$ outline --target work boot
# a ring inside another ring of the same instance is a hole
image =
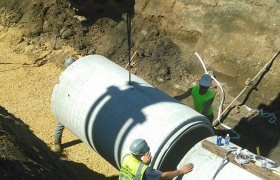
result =
[[[52,149],[52,151],[56,153],[60,153],[62,151],[61,144],[61,139],[60,139],[56,137],[54,139],[54,144],[51,149]]]
[[[62,148],[61,149],[61,144],[59,143],[54,143],[54,144],[51,149],[52,151],[56,153],[60,153]]]

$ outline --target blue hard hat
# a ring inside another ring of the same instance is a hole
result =
[[[129,149],[131,153],[135,155],[139,155],[143,156],[145,153],[149,152],[150,149],[147,143],[144,139],[138,139],[134,140],[130,146],[130,148]]]
[[[199,81],[199,85],[203,86],[204,87],[210,87],[212,82],[212,79],[210,75],[208,74],[204,74]]]

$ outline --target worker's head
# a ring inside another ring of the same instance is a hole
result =
[[[129,147],[131,154],[138,156],[142,156],[146,153],[149,152],[150,149],[147,143],[144,139],[138,139],[134,140],[130,146],[130,149]]]
[[[211,76],[208,74],[204,74],[199,81],[200,88],[201,87],[205,89],[207,89],[211,86],[212,80]]]
[[[64,67],[67,68],[69,66],[75,61],[74,58],[70,57],[69,57],[65,59],[64,63]]]

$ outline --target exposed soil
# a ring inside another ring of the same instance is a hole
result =
[[[60,157],[49,150],[52,144],[56,121],[51,112],[50,101],[52,90],[60,74],[63,70],[63,62],[65,58],[70,56],[76,58],[89,54],[101,54],[124,67],[128,64],[126,13],[130,13],[132,18],[131,29],[132,34],[131,55],[137,52],[132,62],[132,72],[172,96],[183,93],[195,83],[204,71],[194,55],[199,49],[207,66],[221,83],[225,89],[226,97],[225,105],[226,107],[243,88],[248,77],[254,77],[257,73],[274,54],[279,51],[280,44],[279,11],[279,1],[270,1],[266,3],[245,1],[240,4],[229,3],[225,5],[223,1],[206,1],[200,4],[184,1],[176,1],[160,3],[156,1],[128,1],[108,0],[104,1],[70,0],[40,0],[36,1],[0,0],[0,120],[0,165],[1,179],[117,179],[118,171],[70,132],[66,129],[63,135],[63,153]],[[233,142],[255,153],[255,147],[260,146],[262,156],[267,156],[280,163],[280,146],[279,142],[280,134],[280,79],[280,65],[278,56],[267,70],[260,74],[254,82],[254,86],[248,88],[224,117],[224,122],[240,133],[242,138]],[[275,114],[276,120],[272,122],[268,118],[249,111],[243,106],[235,106],[244,104],[254,109],[260,109]],[[217,94],[214,104],[216,113],[220,102],[221,94],[217,86],[212,85]],[[251,12],[258,12],[258,20],[245,18],[246,11]],[[217,134],[225,135],[227,131],[218,126]],[[234,15],[239,7],[247,7],[238,13],[238,19]],[[182,102],[191,106],[191,100],[185,98]],[[187,14],[189,9],[195,12],[190,15],[182,15]],[[264,14],[267,9],[270,9],[271,14]],[[201,18],[200,13],[208,14]],[[265,17],[271,17],[269,23]]]

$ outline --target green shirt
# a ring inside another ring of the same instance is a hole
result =
[[[214,92],[210,91],[212,90],[207,90],[207,92],[206,93],[202,95],[199,93],[200,89],[200,87],[201,86],[197,85],[192,88],[192,94],[194,105],[195,110],[200,113],[203,113],[204,108],[206,103],[210,100],[214,98],[215,96]],[[213,108],[211,104],[206,115],[204,114],[206,116],[213,115]]]

